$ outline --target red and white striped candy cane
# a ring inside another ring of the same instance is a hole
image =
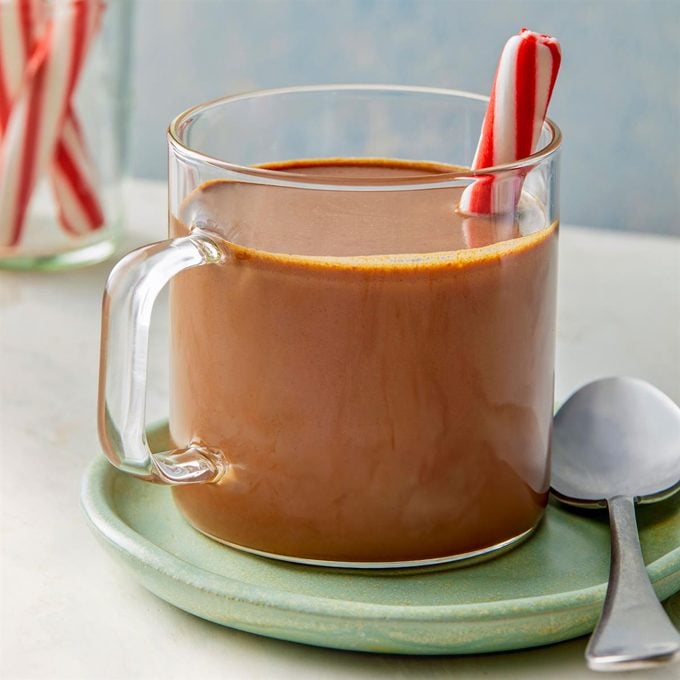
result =
[[[98,28],[102,6],[98,0],[71,0],[55,3],[52,18],[46,21],[43,0],[18,0],[14,3],[3,3],[0,18],[0,140],[0,243],[15,245],[19,242],[31,193],[39,176],[48,168],[51,173],[62,226],[69,232],[81,234],[103,225],[103,215],[93,182],[93,167],[70,102],[91,40]]]
[[[103,5],[100,0],[81,0],[74,6],[75,12],[72,25],[73,33],[71,69],[71,81],[66,93],[66,108],[62,129],[55,148],[51,174],[53,186],[59,209],[59,218],[64,229],[73,234],[84,234],[103,226],[104,217],[94,181],[96,176],[94,165],[89,155],[82,130],[71,104],[71,100],[89,48],[93,38],[99,30]]]
[[[75,115],[66,115],[61,134],[56,146],[51,177],[59,211],[60,222],[66,231],[75,235],[88,233],[104,225],[104,215],[94,182],[95,170],[84,141],[84,137]]]
[[[37,38],[42,26],[38,27],[40,7],[35,4],[36,0],[16,0],[12,2],[0,2],[0,139],[1,141],[9,118],[14,101],[19,91],[24,78],[27,64],[34,49]]]
[[[550,36],[522,29],[520,34],[509,39],[502,51],[482,128],[481,136],[471,169],[477,170],[514,162],[532,154],[536,146],[545,117],[561,61],[559,41]],[[486,215],[510,213],[514,211],[521,190],[522,178],[516,175],[508,178],[481,177],[466,188],[461,198],[459,209],[462,213],[470,215]]]

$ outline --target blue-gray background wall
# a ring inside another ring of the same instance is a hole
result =
[[[680,234],[680,3],[675,0],[137,0],[132,71],[131,170],[137,176],[159,178],[166,177],[165,127],[171,118],[191,105],[227,94],[255,88],[330,82],[377,82],[426,85],[488,92],[500,50],[505,40],[523,26],[559,37],[564,61],[549,113],[563,129],[562,218],[567,223],[615,229]]]

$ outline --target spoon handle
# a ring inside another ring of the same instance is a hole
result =
[[[667,616],[651,585],[642,556],[636,522],[634,500],[630,497],[618,496],[608,500],[612,543],[609,582],[601,618],[589,642],[586,652],[587,665],[594,670],[623,670],[655,666],[680,658],[680,635]]]

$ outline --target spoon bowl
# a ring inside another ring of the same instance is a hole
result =
[[[635,502],[657,502],[680,490],[680,408],[668,397],[650,384],[638,379],[619,377],[599,380],[580,389],[563,405],[555,417],[553,430],[551,487],[554,495],[563,502],[583,507],[608,507],[612,537],[612,551],[609,582],[602,615],[586,650],[588,666],[594,670],[624,670],[656,666],[680,659],[680,636],[666,615],[652,588],[641,553],[635,515]]]
[[[625,376],[595,381],[580,389],[564,404],[555,417],[552,444],[551,486],[560,500],[576,505],[605,507],[607,499],[617,495],[634,497],[637,502],[653,502],[670,496],[680,488],[680,408],[665,394],[645,381]]]

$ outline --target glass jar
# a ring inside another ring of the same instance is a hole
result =
[[[113,254],[122,226],[121,184],[125,157],[125,132],[128,103],[128,63],[132,12],[131,0],[0,0],[0,223],[0,267],[18,269],[59,269],[98,262]]]

